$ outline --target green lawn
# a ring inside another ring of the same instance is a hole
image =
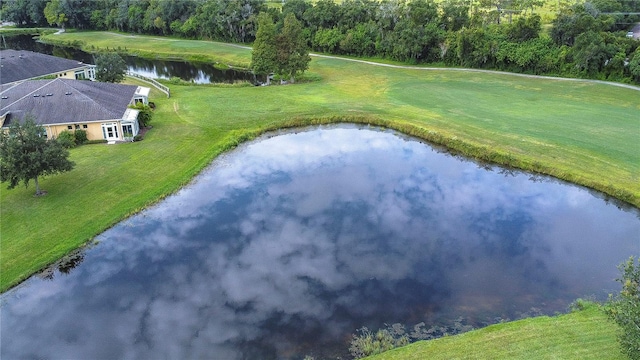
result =
[[[43,179],[40,184],[49,194],[35,199],[32,188],[0,189],[0,289],[4,291],[129,215],[173,192],[186,183],[216,156],[236,144],[266,130],[287,126],[343,121],[364,122],[392,127],[411,134],[434,140],[478,157],[547,173],[610,192],[640,206],[640,91],[593,83],[540,79],[462,71],[397,69],[326,58],[313,58],[308,76],[319,80],[287,86],[253,87],[171,86],[171,99],[157,92],[152,94],[157,105],[152,129],[142,142],[115,146],[101,145],[84,146],[71,151],[71,158],[77,165],[72,172]],[[213,58],[236,64],[249,62],[250,50],[218,43],[137,36],[133,38],[110,33],[82,32],[48,36],[63,41],[83,40],[85,46],[140,47],[169,56],[180,56],[188,48],[199,57]]]
[[[197,61],[218,62],[239,67],[248,68],[251,60],[249,51],[242,46],[231,44],[164,37],[158,37],[108,32],[75,32],[71,31],[60,35],[46,35],[46,41],[78,45],[78,41],[82,43],[84,49],[89,52],[110,51],[126,52],[132,55],[151,58],[182,59]]]
[[[428,359],[432,360],[473,359],[504,359],[517,360],[540,359],[613,360],[626,358],[621,352],[616,341],[617,326],[607,319],[606,315],[596,306],[590,305],[587,309],[555,317],[538,317],[494,325],[481,329],[455,336],[428,341],[423,341],[367,358],[369,360],[395,360]]]

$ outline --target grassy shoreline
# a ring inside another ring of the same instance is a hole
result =
[[[0,189],[0,292],[6,290],[86,243],[111,226],[174,193],[189,182],[217,156],[266,132],[278,129],[345,122],[381,126],[436,143],[471,157],[550,175],[601,190],[640,207],[640,115],[640,95],[637,91],[593,83],[577,83],[547,79],[529,79],[510,75],[435,71],[417,73],[411,70],[378,68],[334,59],[314,58],[309,72],[316,81],[288,86],[260,87],[227,87],[171,85],[172,95],[170,99],[153,89],[151,95],[157,106],[151,129],[143,142],[115,146],[93,145],[72,149],[70,158],[78,164],[72,172],[41,179],[41,186],[50,192],[45,197],[34,198],[32,188]],[[615,338],[616,326],[596,307],[557,317],[542,317],[496,325],[461,335],[415,344],[379,355],[371,359],[454,358],[620,358]],[[203,58],[231,64],[247,62],[250,57],[250,50],[236,48],[229,54],[229,46],[217,43],[201,42],[189,45],[204,53]],[[132,39],[100,33],[70,33],[52,36],[64,41],[109,41],[111,47],[133,48]],[[178,57],[182,53],[158,42],[153,45],[168,57]]]
[[[77,248],[116,223],[173,193],[186,184],[218,155],[265,132],[284,128],[345,122],[382,126],[441,145],[473,158],[549,175],[602,191],[640,207],[640,148],[636,141],[640,131],[638,91],[598,84],[565,82],[549,79],[528,79],[507,75],[437,71],[417,72],[410,69],[379,68],[337,59],[314,58],[309,71],[317,81],[289,86],[259,87],[220,87],[172,85],[172,99],[155,92],[151,94],[158,106],[153,122],[154,128],[143,142],[116,146],[86,146],[72,150],[72,159],[78,164],[72,172],[47,178],[40,182],[50,193],[40,200],[32,197],[32,188],[0,189],[0,291],[4,291]],[[158,53],[180,56],[180,43],[228,63],[250,60],[249,50],[223,44],[200,41],[167,39],[153,41],[153,47]],[[108,42],[113,47],[132,47],[131,38],[107,33],[67,33],[49,36],[61,41]],[[601,120],[606,114],[608,123]]]
[[[250,53],[247,49],[231,44],[193,40],[167,39],[150,36],[112,33],[100,33],[100,39],[96,39],[95,32],[66,33],[62,36],[54,35],[44,36],[43,41],[55,44],[80,46],[85,51],[93,52],[108,49],[110,43],[113,49],[142,57],[163,58],[182,58],[195,61],[211,61],[247,68],[250,61]],[[477,143],[470,139],[462,139],[454,135],[450,136],[446,132],[421,129],[414,126],[394,123],[393,125],[379,124],[437,144],[443,145],[464,155],[477,159],[542,174],[548,175],[597,190],[640,208],[640,186],[629,187],[619,183],[620,178],[604,182],[600,176],[586,176],[568,167],[559,167],[554,164],[546,164],[527,154],[515,154],[510,151]],[[138,45],[130,50],[127,45],[132,38],[140,39],[140,43],[150,41],[145,45]],[[629,176],[631,182],[640,182],[640,167],[638,172]],[[554,81],[553,77],[542,80]],[[636,146],[636,150],[640,153],[640,146]],[[585,84],[576,84],[577,88]],[[499,73],[495,76],[507,75]],[[471,70],[470,77],[475,72]],[[640,105],[635,108],[640,111]],[[566,85],[570,88],[571,84]]]
[[[373,356],[368,357],[369,360],[398,360],[421,359],[443,360],[454,359],[568,359],[592,360],[607,359],[613,360],[626,358],[621,352],[616,341],[617,325],[609,320],[600,308],[594,304],[586,304],[583,309],[566,314],[552,317],[542,316],[493,325],[466,333],[454,336],[418,342]]]

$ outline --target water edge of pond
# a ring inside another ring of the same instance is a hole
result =
[[[615,288],[616,264],[639,251],[637,210],[622,210],[594,196],[593,192],[544,177],[529,178],[530,174],[472,163],[393,132],[340,125],[263,138],[222,157],[177,194],[99,236],[100,243],[49,274],[49,280],[33,279],[3,297],[2,327],[8,326],[42,348],[61,355],[142,356],[169,354],[192,356],[211,354],[212,349],[231,358],[293,358],[306,354],[329,357],[345,352],[349,335],[362,325],[373,329],[399,321],[411,327],[420,322],[447,325],[462,314],[466,323],[481,326],[497,318],[515,318],[530,311],[548,313],[565,310],[568,303],[586,293],[600,298]],[[38,335],[39,331],[58,334],[46,344]],[[15,349],[2,347],[5,356]],[[99,334],[95,325],[105,322]]]

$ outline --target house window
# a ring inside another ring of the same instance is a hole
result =
[[[102,124],[102,128],[104,139],[109,140],[114,140],[118,139],[118,133],[117,124],[115,123],[110,123],[106,124]]]
[[[123,136],[126,137],[131,137],[133,136],[133,132],[132,125],[122,125],[123,132]]]
[[[68,127],[68,130],[72,130],[73,129],[72,125],[68,125],[67,129]]]
[[[75,129],[80,129],[80,125],[78,124],[76,124],[75,127]]]
[[[82,127],[83,129],[87,129],[88,127],[88,125],[87,124],[83,124]]]

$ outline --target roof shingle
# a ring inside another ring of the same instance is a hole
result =
[[[8,84],[14,82],[66,71],[72,71],[88,65],[80,62],[49,55],[23,50],[17,50],[7,49],[5,50],[0,50],[0,84]]]
[[[121,119],[136,92],[137,86],[76,80],[58,78],[50,80],[36,80],[26,81],[16,85],[6,85],[0,86],[0,115],[11,113],[11,121],[22,121],[27,114],[34,116],[38,124],[46,125]],[[10,125],[6,121],[5,126]]]

